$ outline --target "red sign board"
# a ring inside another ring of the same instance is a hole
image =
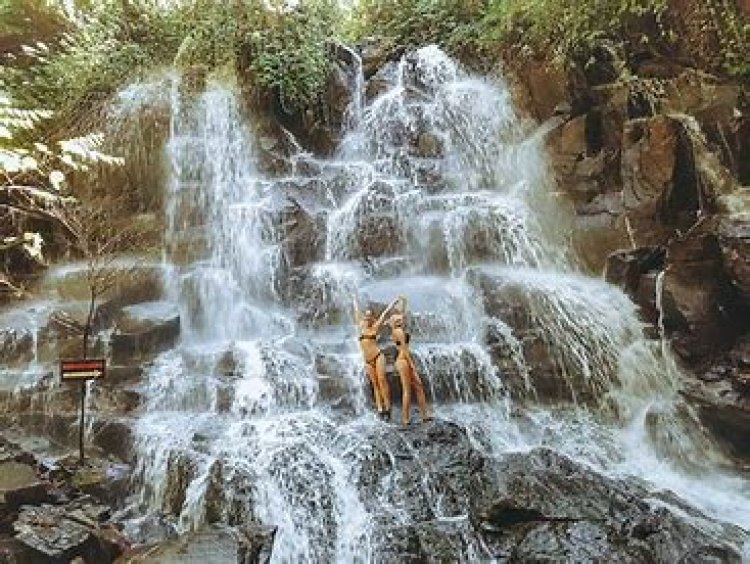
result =
[[[106,359],[89,359],[85,360],[63,360],[60,364],[61,381],[77,381],[93,379],[100,379],[104,378],[106,370]]]

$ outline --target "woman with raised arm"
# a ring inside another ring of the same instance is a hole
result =
[[[402,422],[405,426],[410,424],[411,416],[411,397],[412,391],[415,393],[423,422],[430,421],[432,417],[425,393],[423,383],[416,369],[410,350],[410,334],[405,330],[406,298],[401,295],[396,301],[399,305],[389,321],[391,328],[391,336],[398,349],[398,353],[395,364],[396,369],[400,377],[402,389]]]
[[[376,321],[372,310],[368,309],[361,316],[358,301],[355,295],[354,300],[354,311],[355,321],[360,329],[359,343],[365,363],[365,369],[372,385],[376,408],[380,417],[386,420],[390,419],[391,405],[390,387],[386,375],[385,358],[377,343],[377,336],[386,319],[396,304],[396,301],[392,302],[382,313]]]

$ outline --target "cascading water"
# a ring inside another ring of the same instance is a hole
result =
[[[170,295],[179,305],[184,329],[180,346],[159,356],[149,371],[144,412],[137,429],[138,477],[145,507],[177,514],[184,531],[214,519],[236,524],[252,520],[277,526],[274,562],[372,561],[385,528],[417,520],[414,506],[398,502],[405,486],[436,521],[466,518],[465,502],[438,496],[440,477],[426,467],[419,484],[405,484],[396,453],[383,438],[399,431],[377,420],[365,406],[364,380],[348,308],[355,291],[380,304],[401,293],[408,297],[414,353],[440,418],[454,421],[491,454],[548,444],[609,474],[642,476],[659,487],[668,486],[713,514],[749,525],[740,507],[749,499],[747,484],[728,476],[700,486],[700,469],[681,459],[701,434],[673,410],[677,386],[675,370],[656,343],[645,340],[633,305],[618,289],[578,274],[565,242],[565,217],[548,189],[541,140],[519,124],[505,87],[467,76],[438,48],[426,47],[401,60],[384,92],[366,106],[360,104],[361,78],[348,121],[350,128],[335,159],[319,160],[300,154],[291,178],[264,178],[256,171],[253,146],[231,87],[212,84],[203,93],[189,94],[175,81],[168,152],[172,166],[167,199],[167,253]],[[293,269],[285,250],[283,228],[284,186],[304,187],[309,207],[326,221],[324,260]],[[534,404],[544,391],[524,345],[533,334],[568,388],[572,407],[553,409]],[[644,422],[652,414],[684,441],[659,454],[659,440]],[[520,393],[510,385],[487,344],[491,334],[524,384]],[[377,487],[365,487],[371,457],[385,448],[389,464]],[[529,412],[523,429],[510,416],[512,403],[524,400]],[[475,559],[479,547],[467,536],[463,559]],[[343,391],[331,402],[330,382],[339,383]],[[704,503],[709,490],[719,501]],[[178,250],[192,245],[189,259]]]

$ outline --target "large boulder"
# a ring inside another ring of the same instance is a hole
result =
[[[122,551],[124,540],[112,529],[110,535],[104,525],[110,510],[84,497],[63,506],[57,505],[26,506],[21,509],[17,520],[13,524],[16,540],[30,549],[30,558],[32,562],[68,562],[77,557],[86,562],[113,562]]]
[[[741,298],[724,268],[724,257],[721,246],[714,230],[715,222],[708,222],[682,237],[675,237],[667,246],[666,265],[663,284],[662,309],[664,328],[672,339],[675,350],[687,363],[696,364],[717,351],[729,348],[736,337],[747,324]]]
[[[708,430],[712,432],[727,449],[729,453],[746,461],[750,459],[750,336],[746,335],[728,352],[715,358],[705,367],[698,370],[695,379],[690,380],[683,391],[684,396],[697,408],[701,420]]]
[[[661,244],[672,234],[674,217],[667,217],[669,198],[675,198],[681,205],[677,211],[691,213],[692,217],[680,218],[687,221],[695,219],[695,212],[699,209],[700,187],[696,178],[688,144],[679,121],[663,116],[627,121],[623,134],[622,165],[623,203],[630,222],[635,245]]]
[[[117,364],[126,364],[151,357],[173,346],[179,337],[180,333],[180,319],[178,310],[173,304],[166,302],[148,302],[123,308],[115,326],[115,330],[111,338],[111,353],[113,362]]]
[[[369,447],[366,452],[350,452],[347,456],[360,457],[357,484],[361,498],[366,507],[379,520],[379,525],[388,529],[400,523],[399,514],[406,511],[414,522],[427,522],[436,519],[436,509],[430,499],[441,498],[441,517],[464,516],[473,499],[480,498],[486,486],[486,481],[491,479],[488,459],[472,443],[465,430],[455,424],[439,420],[430,423],[412,426],[395,433],[381,426],[367,429]],[[398,499],[398,508],[384,510],[381,499]]]
[[[750,218],[734,217],[727,217],[721,219],[716,231],[723,258],[723,266],[736,290],[742,297],[744,303],[750,305]]]
[[[708,534],[697,527],[689,515],[690,509],[681,507],[673,511],[642,487],[605,477],[580,464],[550,450],[538,449],[531,452],[506,455],[500,460],[495,488],[478,499],[470,514],[474,525],[481,533],[486,547],[498,560],[516,562],[544,561],[567,562],[648,562],[661,563],[686,562],[741,562],[737,547],[745,540],[742,530],[728,526],[717,526],[718,535]]]
[[[285,201],[280,210],[279,219],[281,226],[281,236],[282,246],[287,265],[291,268],[303,266],[321,259],[324,251],[324,243],[325,235],[322,231],[322,227],[316,217],[302,206],[296,199],[289,197]]]
[[[208,562],[218,564],[267,564],[271,558],[274,540],[274,529],[257,525],[249,525],[235,529],[216,525],[205,527],[180,537],[171,539],[156,548],[145,547],[131,551],[125,556],[139,562],[142,558],[163,564],[203,564]]]

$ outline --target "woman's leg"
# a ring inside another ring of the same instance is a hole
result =
[[[402,389],[402,424],[409,425],[410,421],[411,401],[411,390],[410,365],[407,359],[400,357],[396,361],[395,365],[399,375]]]
[[[376,381],[379,387],[383,411],[384,412],[390,413],[391,407],[391,400],[390,389],[386,374],[385,356],[381,353],[376,359],[375,370]]]
[[[423,383],[422,380],[417,371],[414,363],[412,359],[409,359],[409,366],[410,382],[414,389],[419,407],[421,416],[423,422],[432,418],[431,412],[427,401]]]
[[[375,369],[370,363],[365,363],[365,370],[372,386],[373,394],[377,412],[381,414],[383,410],[382,399],[379,386],[376,378]]]

